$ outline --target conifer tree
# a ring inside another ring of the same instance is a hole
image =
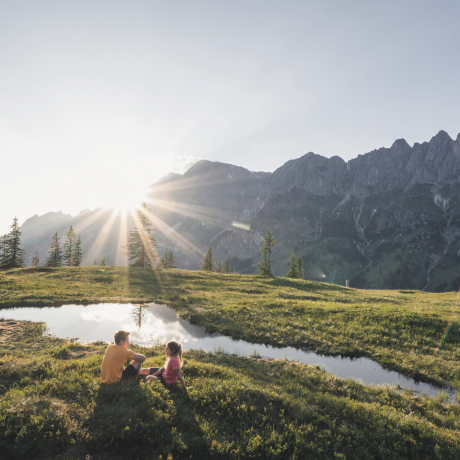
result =
[[[158,259],[158,256],[156,248],[157,244],[152,232],[155,230],[149,217],[151,215],[151,211],[145,202],[141,204],[141,209],[136,211],[135,225],[135,229],[129,232],[128,233],[127,244],[124,248],[129,261],[133,261],[132,266],[149,267],[153,267]]]
[[[223,266],[221,261],[220,260],[217,264],[216,268],[216,272],[219,273],[223,273]]]
[[[169,268],[173,269],[177,268],[175,257],[176,257],[173,251],[171,249],[169,252]]]
[[[166,250],[165,254],[163,258],[161,258],[161,266],[166,269],[170,269],[177,268],[175,261],[175,256],[174,252],[170,249],[171,250]]]
[[[97,261],[95,258],[92,265],[95,266],[99,265],[97,263]]]
[[[11,226],[10,225],[11,231],[2,237],[2,254],[0,262],[0,266],[3,268],[19,268],[25,266],[25,251],[20,247],[21,243],[21,233],[17,218],[15,217]]]
[[[60,244],[60,239],[58,236],[57,231],[52,238],[52,240],[48,254],[45,264],[46,267],[60,267],[62,264],[62,250]]]
[[[202,264],[201,270],[204,271],[213,271],[214,269],[214,260],[212,250],[213,249],[209,248],[204,259],[203,266]]]
[[[37,251],[35,251],[31,262],[31,267],[33,268],[37,268],[39,266],[40,262],[40,260]]]
[[[231,266],[228,259],[227,259],[224,264],[223,269],[223,273],[228,274],[235,272],[233,266]]]
[[[105,258],[105,256],[102,260],[100,265],[103,266],[107,266],[107,264]]]
[[[274,237],[270,228],[264,238],[264,242],[261,251],[261,258],[258,264],[259,271],[261,275],[269,276],[273,276],[271,268],[271,261],[270,256],[274,251],[273,249],[277,242]]]
[[[70,229],[66,232],[65,237],[64,249],[63,254],[63,260],[65,265],[69,267],[73,265],[73,257],[75,249],[75,245],[74,241],[76,237],[76,235],[74,231],[72,226],[70,226]]]
[[[3,254],[4,256],[6,245],[6,235],[2,235],[0,238],[0,267],[2,266]]]
[[[2,235],[0,238],[0,269],[3,265],[4,255],[5,254],[6,246],[6,235]]]
[[[227,259],[224,264],[223,268],[223,272],[226,274],[230,273],[230,264],[228,259]]]
[[[81,265],[83,253],[82,252],[82,245],[81,236],[79,233],[78,235],[75,242],[75,247],[73,255],[73,260],[72,265],[75,266],[79,266]]]
[[[288,272],[285,276],[289,278],[298,278],[298,266],[297,259],[296,259],[294,251],[292,249],[291,255],[289,259],[289,268]]]
[[[297,261],[297,278],[303,279],[304,272],[303,269],[303,264],[302,260],[300,256],[298,256]]]

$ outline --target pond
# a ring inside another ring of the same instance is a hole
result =
[[[280,348],[233,339],[217,333],[209,334],[203,327],[191,324],[178,316],[174,310],[162,305],[152,303],[145,305],[122,304],[68,305],[57,307],[22,307],[0,310],[0,318],[16,320],[26,320],[46,322],[49,332],[63,338],[76,338],[82,343],[97,341],[113,342],[114,331],[121,329],[130,331],[130,342],[142,345],[152,345],[173,340],[182,343],[184,350],[195,349],[210,351],[222,350],[226,353],[244,356],[259,355],[263,357],[279,359],[285,358],[311,365],[320,365],[339,378],[352,378],[360,381],[366,385],[377,385],[390,384],[435,396],[441,389],[428,383],[417,382],[394,371],[387,370],[369,358],[350,358],[319,355],[312,351],[306,351],[290,347]],[[450,399],[455,399],[455,390],[447,389]]]

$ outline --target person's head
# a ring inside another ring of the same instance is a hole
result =
[[[119,346],[127,347],[129,343],[129,338],[130,332],[120,330],[115,333],[114,338],[115,344]]]
[[[165,352],[168,358],[169,357],[176,356],[182,364],[182,345],[174,341],[169,341],[166,346]]]

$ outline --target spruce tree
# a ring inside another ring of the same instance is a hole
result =
[[[224,264],[223,271],[223,272],[227,274],[230,273],[230,264],[228,259],[227,259]]]
[[[20,268],[25,266],[25,251],[20,247],[21,243],[21,233],[17,218],[15,217],[11,226],[10,225],[11,231],[2,237],[2,256],[0,262],[0,266],[3,268]]]
[[[155,230],[149,217],[150,213],[150,210],[145,202],[141,204],[141,209],[136,211],[135,225],[135,229],[129,232],[128,231],[127,244],[124,248],[129,261],[134,261],[129,265],[144,267],[153,267],[158,258],[158,256],[156,248],[157,244],[152,232]]]
[[[213,249],[209,248],[204,259],[203,266],[202,264],[201,270],[204,271],[213,271],[214,267],[214,260],[212,250]]]
[[[171,249],[169,252],[168,263],[169,261],[169,267],[170,269],[174,269],[177,268],[175,258],[176,257],[173,251]]]
[[[223,266],[221,261],[220,260],[217,264],[216,268],[216,272],[219,273],[223,273]]]
[[[36,268],[39,267],[40,261],[37,251],[35,251],[31,262],[31,266],[32,268]]]
[[[2,235],[0,238],[0,268],[2,265],[3,257],[5,252],[6,242],[6,235]]]
[[[285,276],[289,278],[298,278],[298,266],[297,259],[296,259],[294,251],[292,249],[291,255],[289,259],[289,268],[288,272]]]
[[[175,261],[175,255],[173,251],[171,250],[166,250],[165,254],[163,258],[161,258],[161,267],[166,269],[170,269],[177,268]]]
[[[228,274],[235,272],[233,266],[231,266],[228,259],[227,259],[224,264],[223,269],[223,273]]]
[[[99,265],[97,263],[97,261],[95,258],[92,265],[95,266]]]
[[[273,249],[277,242],[274,237],[270,228],[264,238],[264,242],[261,251],[261,258],[258,264],[258,268],[261,275],[269,276],[273,276],[271,268],[271,261],[270,256],[274,251]]]
[[[159,266],[161,268],[165,268],[165,269],[169,268],[168,265],[169,265],[168,260],[169,253],[167,249],[163,257],[161,259],[160,257]]]
[[[60,239],[58,236],[57,231],[52,239],[48,253],[48,256],[44,266],[49,267],[60,267],[62,264],[62,250],[60,244]]]
[[[107,264],[105,258],[105,256],[102,260],[100,265],[103,266],[107,266]]]
[[[300,256],[298,256],[297,261],[297,278],[303,279],[304,272],[303,269],[303,264],[302,260]]]
[[[79,233],[78,235],[75,242],[75,247],[73,255],[73,260],[72,265],[75,266],[79,266],[81,265],[83,253],[82,252],[82,245],[81,236]]]
[[[7,241],[6,235],[2,235],[0,238],[0,269],[3,265],[4,259],[4,255],[6,251],[6,239]]]
[[[72,226],[70,226],[70,229],[66,232],[65,237],[63,256],[64,265],[68,266],[69,267],[73,265],[73,257],[75,249],[75,245],[74,241],[76,237],[76,235],[74,231]]]

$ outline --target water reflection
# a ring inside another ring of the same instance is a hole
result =
[[[279,348],[237,340],[218,334],[209,334],[202,326],[193,325],[179,317],[175,311],[164,305],[152,304],[103,304],[83,306],[79,305],[67,305],[57,308],[40,308],[26,307],[0,310],[0,317],[17,320],[46,321],[49,330],[59,337],[76,337],[83,343],[99,340],[112,343],[114,332],[120,329],[131,331],[130,342],[144,345],[150,345],[174,340],[182,344],[185,350],[194,348],[211,351],[221,348],[227,353],[236,353],[243,356],[249,356],[255,351],[264,357],[293,359],[306,364],[319,364],[340,378],[354,378],[368,385],[391,384],[433,395],[439,393],[439,388],[425,383],[418,383],[396,372],[384,369],[377,363],[368,358],[353,359],[318,355],[314,353],[289,347]],[[454,399],[455,395],[452,391],[450,396]]]
[[[145,319],[146,312],[145,310],[149,307],[146,305],[139,304],[133,306],[132,309],[131,317],[132,317],[138,329],[139,330],[140,330],[142,325],[142,321]]]

